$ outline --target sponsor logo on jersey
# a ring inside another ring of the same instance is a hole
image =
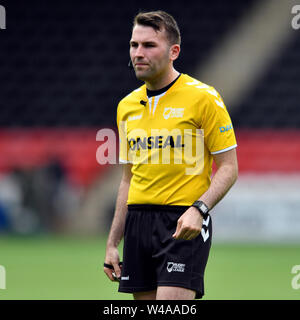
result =
[[[184,272],[185,270],[185,264],[172,262],[168,262],[167,265],[167,271],[170,272]]]
[[[230,130],[233,129],[232,124],[230,124],[225,126],[219,127],[220,132],[222,133]]]
[[[166,107],[164,110],[163,115],[164,119],[175,118],[182,118],[184,114],[184,108],[176,108]]]
[[[169,135],[165,137],[163,136],[152,136],[140,138],[140,137],[128,139],[128,143],[131,150],[148,149],[160,149],[168,147],[168,146],[172,148],[180,148],[185,146],[182,142],[182,136],[180,135],[174,137],[171,135]]]
[[[186,164],[186,174],[189,175],[202,174],[204,167],[204,133],[202,129],[183,129],[185,130],[176,129],[168,130],[167,128],[157,129],[152,128],[149,132],[141,128],[134,128],[128,132],[127,127],[127,121],[120,121],[119,125],[120,151],[120,158],[124,164],[124,162],[130,162],[134,164]],[[126,144],[121,141],[127,141]]]

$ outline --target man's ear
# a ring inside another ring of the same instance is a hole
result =
[[[177,59],[179,55],[180,51],[180,46],[179,44],[175,44],[171,46],[170,49],[170,59],[173,61]]]

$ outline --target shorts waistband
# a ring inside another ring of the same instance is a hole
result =
[[[158,211],[179,212],[179,213],[182,212],[182,213],[190,207],[190,206],[169,205],[163,205],[145,204],[131,204],[129,205],[128,206],[128,210],[131,211],[137,210],[142,211],[149,211],[153,212],[154,211]]]

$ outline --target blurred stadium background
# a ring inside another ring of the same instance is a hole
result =
[[[213,210],[214,240],[206,273],[206,299],[300,299],[300,291],[292,288],[292,267],[300,263],[300,31],[292,28],[292,7],[300,1],[252,0],[210,1],[117,1],[0,1],[6,9],[6,29],[0,31],[0,263],[6,269],[6,290],[0,289],[0,299],[130,299],[128,295],[117,293],[116,284],[107,281],[102,271],[106,237],[112,218],[121,169],[119,165],[100,165],[96,160],[96,151],[102,142],[96,140],[96,133],[102,128],[116,129],[116,108],[119,100],[140,84],[127,66],[129,58],[128,47],[133,16],[140,10],[165,10],[173,15],[178,22],[182,35],[182,52],[175,66],[179,71],[189,74],[214,87],[220,92],[231,115],[237,136],[240,173],[239,180],[223,201]]]

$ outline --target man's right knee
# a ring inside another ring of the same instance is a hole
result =
[[[133,293],[134,300],[156,300],[156,290],[154,290],[152,291],[139,292]]]

